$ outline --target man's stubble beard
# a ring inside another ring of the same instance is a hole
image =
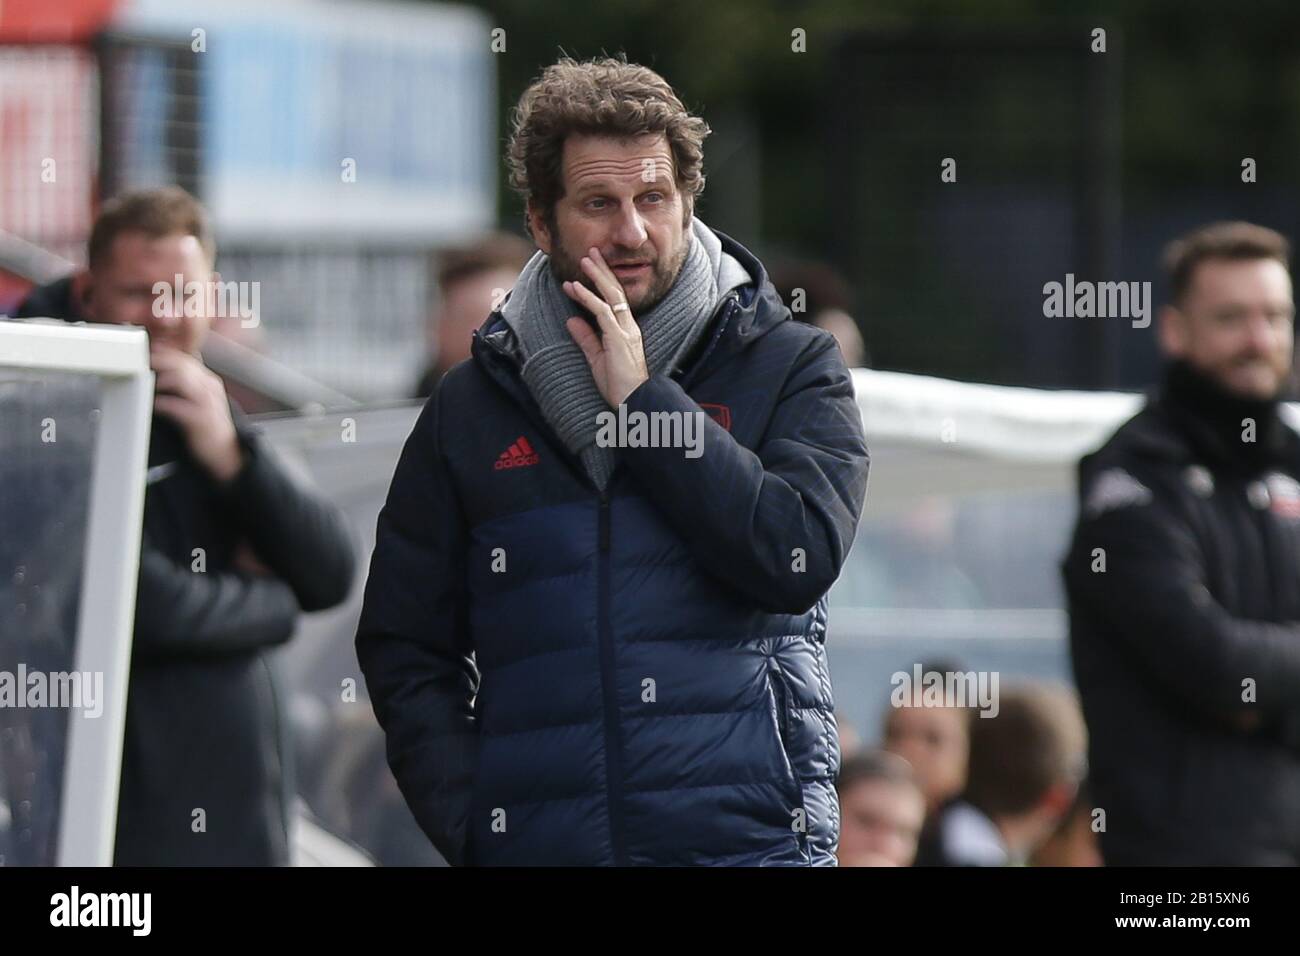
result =
[[[652,263],[652,281],[640,301],[627,300],[634,317],[654,308],[670,291],[680,272],[693,237],[687,232],[674,262],[665,265],[659,258]],[[549,263],[552,274],[559,281],[577,281],[594,293],[600,295],[581,268],[579,261],[569,256],[559,232],[553,228],[552,233],[556,238],[549,256]]]
[[[1241,399],[1274,402],[1283,400],[1289,392],[1292,376],[1293,356],[1284,369],[1268,355],[1260,355],[1249,358],[1237,356],[1209,367],[1199,365],[1193,361],[1189,363],[1202,375],[1214,382],[1223,392]],[[1252,363],[1256,362],[1265,366],[1269,374],[1274,380],[1265,395],[1253,389],[1245,391],[1232,381],[1232,372],[1238,368]]]

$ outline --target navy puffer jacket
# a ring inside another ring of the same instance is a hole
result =
[[[476,865],[834,865],[839,812],[833,787],[840,755],[824,644],[827,594],[851,545],[866,492],[868,455],[849,373],[830,334],[792,320],[756,258],[721,233],[722,245],[758,281],[727,296],[679,379],[656,375],[628,396],[628,412],[706,411],[702,456],[690,459],[681,448],[626,448],[603,496],[548,426],[521,380],[513,333],[498,312],[477,332],[472,359],[450,370],[426,405],[403,451],[380,515],[356,649],[377,717],[386,731],[390,765],[417,820],[449,862]]]

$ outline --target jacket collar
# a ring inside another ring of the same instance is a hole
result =
[[[1296,435],[1280,418],[1278,400],[1252,400],[1232,394],[1204,375],[1183,362],[1175,361],[1166,366],[1162,383],[1153,401],[1153,408],[1187,444],[1193,455],[1230,470],[1255,473],[1274,465],[1295,461],[1300,450]],[[1249,426],[1254,432],[1254,441],[1244,441],[1243,436]]]

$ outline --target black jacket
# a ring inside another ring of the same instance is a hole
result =
[[[1090,770],[1097,805],[1106,815],[1100,843],[1108,864],[1300,864],[1300,477],[1300,439],[1268,405],[1227,396],[1181,365],[1173,365],[1161,392],[1102,448],[1079,464],[1081,516],[1063,569],[1070,602],[1072,660],[1090,733]],[[1242,442],[1246,418],[1255,422],[1255,442]]]
[[[221,489],[189,455],[178,427],[165,418],[154,419],[149,454],[150,476],[146,497],[118,818],[117,865],[274,865],[288,862],[287,816],[293,789],[286,732],[287,711],[268,651],[291,637],[298,612],[321,610],[343,602],[350,588],[355,562],[353,543],[339,511],[291,478],[237,408],[232,408],[247,464],[231,484]],[[248,574],[233,567],[239,542],[246,541],[274,576]],[[199,809],[204,812],[206,832],[196,832]]]
[[[84,319],[73,291],[73,276],[67,276],[31,290],[13,312],[13,318],[52,318],[70,321],[83,321]]]
[[[444,376],[404,447],[379,524],[356,646],[395,775],[416,818],[449,862],[483,865],[833,865],[839,818],[833,784],[840,757],[826,656],[826,594],[852,542],[866,489],[868,458],[851,379],[831,335],[791,319],[756,259],[729,238],[719,237],[755,280],[725,300],[681,376],[656,375],[627,397],[629,412],[699,415],[704,429],[702,455],[687,458],[682,448],[627,447],[603,495],[546,423],[522,381],[509,326],[498,313],[476,334],[472,358]]]

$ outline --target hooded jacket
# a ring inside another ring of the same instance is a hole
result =
[[[839,827],[835,792],[839,750],[825,650],[827,593],[849,551],[865,496],[869,456],[849,374],[830,334],[792,320],[757,259],[732,239],[718,236],[754,280],[724,297],[700,343],[677,377],[657,374],[626,399],[626,413],[702,413],[702,455],[689,458],[681,447],[624,447],[604,495],[546,425],[521,378],[512,330],[499,311],[476,334],[472,358],[445,375],[407,440],[381,513],[356,647],[377,717],[386,732],[390,765],[418,822],[450,863],[477,865],[833,865]]]

